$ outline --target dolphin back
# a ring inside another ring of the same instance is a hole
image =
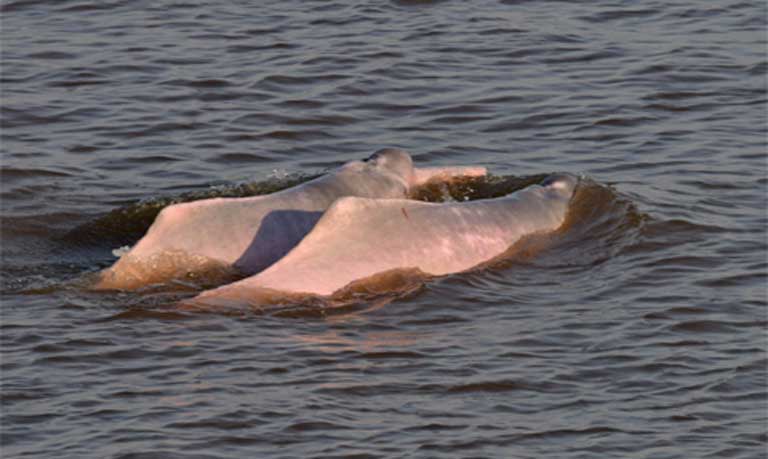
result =
[[[261,273],[241,281],[202,294],[199,299],[231,296],[243,299],[243,291],[250,289],[267,289],[286,292],[329,295],[355,281],[395,269],[416,269],[429,275],[443,275],[473,268],[504,253],[524,236],[557,230],[563,223],[578,180],[571,175],[559,175],[510,195],[498,198],[457,203],[431,203],[402,199],[376,199],[347,197],[337,200],[320,219],[310,233],[282,259]]]

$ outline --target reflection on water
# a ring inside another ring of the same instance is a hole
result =
[[[396,331],[367,333],[355,339],[343,336],[338,330],[329,330],[321,334],[294,335],[289,338],[310,346],[318,352],[338,353],[347,350],[370,353],[384,351],[388,348],[410,347],[424,337],[428,340],[429,336],[423,336],[414,332],[402,332]],[[346,315],[333,315],[330,324],[348,323],[353,319]]]

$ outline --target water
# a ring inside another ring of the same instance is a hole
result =
[[[766,344],[766,186],[766,4],[759,1],[682,2],[433,1],[347,2],[165,2],[8,0],[2,3],[2,397],[0,451],[3,457],[112,458],[329,457],[348,458],[413,457],[594,458],[765,457],[768,423]],[[114,262],[113,249],[135,242],[163,204],[193,197],[258,194],[288,186],[385,146],[408,148],[420,165],[483,164],[496,176],[491,182],[426,193],[426,197],[482,198],[513,190],[521,178],[563,170],[588,177],[565,231],[487,268],[428,281],[393,294],[381,293],[328,311],[314,305],[266,314],[197,314],[175,310],[173,300],[195,294],[201,285],[194,282],[136,293],[94,293],[83,289],[81,278]]]

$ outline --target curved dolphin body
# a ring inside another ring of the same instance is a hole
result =
[[[213,305],[232,302],[247,302],[252,293],[265,289],[284,292],[329,295],[355,281],[397,268],[415,268],[429,275],[441,275],[467,270],[504,253],[523,236],[556,230],[564,223],[569,203],[579,180],[573,175],[552,175],[540,185],[534,185],[504,197],[460,203],[434,203],[397,199],[373,199],[350,197],[340,199],[327,211],[309,234],[287,255],[263,272],[235,283],[204,292],[190,301],[194,304]]]
[[[94,288],[137,288],[152,282],[166,281],[177,273],[172,269],[164,274],[151,267],[162,265],[160,258],[176,256],[182,262],[195,259],[225,266],[232,266],[247,274],[254,274],[273,264],[292,249],[315,225],[324,213],[337,199],[347,196],[375,198],[406,198],[411,187],[436,179],[447,179],[453,176],[482,176],[487,172],[484,167],[455,167],[414,169],[410,154],[402,150],[390,148],[378,151],[365,161],[353,161],[325,175],[295,187],[268,195],[245,198],[217,198],[172,205],[163,209],[144,237],[126,254],[111,267],[103,271]]]

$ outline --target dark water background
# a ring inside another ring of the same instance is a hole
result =
[[[118,458],[332,457],[539,458],[765,458],[767,403],[766,318],[766,4],[762,1],[416,1],[327,2],[82,1],[11,0],[2,2],[2,269],[1,457]],[[112,250],[135,240],[161,205],[190,196],[244,195],[274,190],[386,146],[408,148],[420,165],[484,164],[496,175],[495,184],[452,191],[458,199],[484,197],[515,183],[515,177],[566,170],[592,179],[572,208],[572,225],[545,250],[513,258],[487,269],[433,280],[406,294],[375,298],[326,314],[242,316],[179,313],[169,306],[169,296],[195,292],[89,293],[76,280],[113,262]]]

